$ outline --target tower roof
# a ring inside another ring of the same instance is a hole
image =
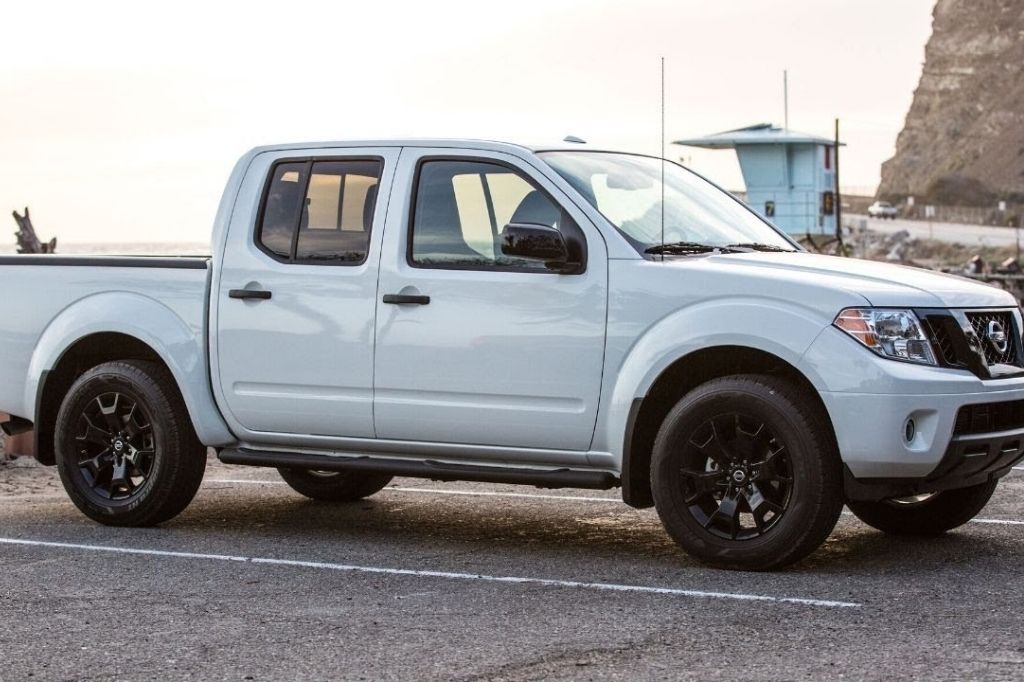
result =
[[[741,145],[782,144],[809,144],[834,145],[833,140],[815,135],[777,127],[770,123],[761,123],[751,126],[717,133],[701,137],[674,141],[672,144],[713,149],[729,149]]]

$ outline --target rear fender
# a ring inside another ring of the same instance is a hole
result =
[[[201,318],[191,325],[163,303],[139,294],[124,292],[108,292],[81,299],[62,311],[48,326],[40,338],[30,361],[23,402],[24,414],[36,414],[44,377],[57,366],[67,350],[80,340],[97,333],[117,333],[133,337],[149,346],[168,368],[174,377],[199,439],[207,446],[223,446],[233,444],[235,440],[222,418],[211,393],[204,332]]]

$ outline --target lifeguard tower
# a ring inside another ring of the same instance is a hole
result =
[[[746,187],[746,201],[751,208],[793,236],[836,235],[836,200],[837,194],[835,141],[765,123],[692,139],[678,140],[672,144],[711,149],[732,149],[736,151]]]

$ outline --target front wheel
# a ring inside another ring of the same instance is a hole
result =
[[[895,535],[939,535],[969,522],[986,506],[994,492],[998,481],[994,480],[969,487],[904,498],[893,498],[880,501],[851,501],[847,503],[850,509],[861,521],[878,530]]]
[[[170,372],[157,363],[141,361],[120,361],[105,363],[87,371],[73,384],[62,404],[57,417],[55,445],[60,478],[72,501],[88,517],[103,524],[117,526],[152,526],[168,520],[184,510],[198,490],[205,472],[206,450],[195,434],[185,406]]]
[[[348,472],[285,468],[279,468],[278,472],[286,483],[295,491],[311,499],[335,502],[351,502],[373,495],[386,487],[393,477],[389,475],[354,471]]]
[[[657,436],[652,457],[652,490],[657,510],[668,533],[688,553],[706,564],[729,569],[764,570],[782,567],[802,559],[822,543],[837,523],[843,505],[841,465],[821,410],[805,392],[778,377],[743,375],[713,380],[691,391],[668,414]]]

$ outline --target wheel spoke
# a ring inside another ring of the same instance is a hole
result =
[[[95,400],[101,414],[105,420],[109,431],[116,434],[124,429],[124,423],[118,415],[118,407],[122,396],[118,393],[113,393],[102,396],[98,396]],[[110,404],[104,406],[103,398],[107,398],[112,396]]]
[[[688,504],[693,504],[701,498],[712,493],[720,491],[725,482],[726,472],[721,470],[703,471],[699,471],[683,468],[681,473],[690,487],[690,491],[684,502]]]
[[[86,422],[86,426],[85,433],[77,438],[77,440],[102,446],[108,446],[113,436],[113,434],[95,425],[91,419],[87,415],[82,415],[82,419]]]
[[[105,450],[94,457],[79,462],[79,466],[87,471],[91,476],[94,482],[100,479],[105,470],[110,468],[112,456],[110,450]]]
[[[148,475],[148,467],[155,455],[155,450],[151,449],[137,449],[129,445],[128,450],[128,454],[124,457],[131,465],[130,471],[133,476],[144,476]]]
[[[779,465],[782,461],[785,450],[785,446],[780,446],[774,450],[770,450],[762,463],[758,467],[758,473],[754,480],[760,482],[766,482],[776,480],[791,480],[782,476],[779,471]]]
[[[130,463],[126,458],[122,458],[120,462],[115,462],[112,471],[109,487],[111,497],[121,494],[131,494],[134,488],[128,469]]]
[[[735,440],[739,427],[739,416],[735,414],[730,414],[726,415],[720,415],[711,419],[711,425],[718,439],[726,442]]]
[[[765,516],[769,513],[779,514],[782,510],[781,506],[773,502],[766,497],[756,483],[751,483],[749,490],[744,492],[744,496],[749,506],[756,526],[759,532],[763,532],[765,527]]]
[[[730,538],[735,539],[739,531],[740,523],[740,497],[738,491],[731,491],[724,496],[717,510],[712,514],[708,518],[705,528],[715,525],[719,525],[728,533]]]
[[[735,458],[725,447],[722,426],[716,425],[715,421],[711,421],[710,435],[705,442],[699,443],[692,440],[690,442],[705,458],[714,461],[721,469],[726,469]]]
[[[137,404],[133,404],[125,419],[124,427],[129,439],[134,439],[138,436],[150,433],[152,429],[151,424],[144,423],[141,411]]]

